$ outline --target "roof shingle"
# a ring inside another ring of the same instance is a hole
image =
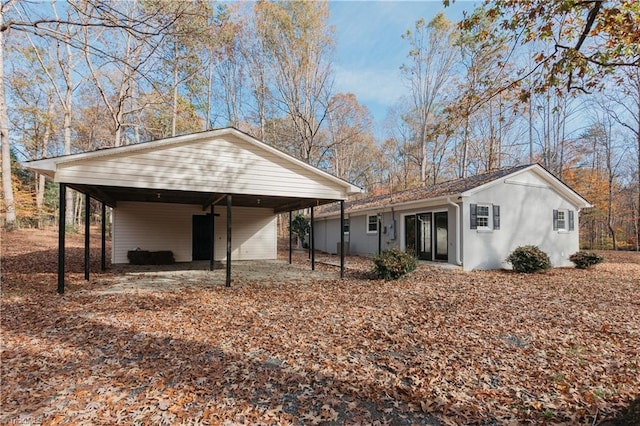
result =
[[[440,197],[456,195],[509,175],[517,171],[531,166],[531,164],[526,164],[495,170],[465,178],[457,179],[439,183],[434,185],[406,190],[393,193],[349,201],[345,202],[345,213],[350,213],[371,208],[391,206],[412,201],[433,199]],[[316,210],[318,214],[326,215],[339,212],[339,205],[335,203],[322,206]]]

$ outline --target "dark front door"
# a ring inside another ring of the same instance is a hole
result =
[[[205,215],[194,215],[192,218],[192,260],[210,260],[211,258],[212,227],[210,214]]]
[[[433,254],[432,245],[432,213],[424,213],[416,215],[417,221],[416,226],[417,236],[417,258],[423,260],[432,260],[432,252]]]
[[[448,212],[438,212],[434,213],[435,233],[434,244],[435,242],[435,259],[447,261],[448,259]]]

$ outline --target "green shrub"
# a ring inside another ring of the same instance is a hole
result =
[[[517,248],[507,257],[506,261],[512,264],[513,269],[518,272],[530,273],[542,271],[551,268],[551,264],[548,255],[536,246],[530,245],[522,246]]]
[[[375,271],[378,276],[386,280],[396,279],[414,270],[417,266],[417,261],[415,257],[408,253],[402,251],[398,249],[393,248],[384,251],[378,256],[374,257]]]
[[[576,268],[581,269],[587,269],[597,264],[602,263],[604,259],[600,256],[595,253],[591,252],[583,251],[579,251],[569,257],[569,260],[574,263]]]

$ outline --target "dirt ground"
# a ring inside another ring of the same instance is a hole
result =
[[[602,252],[607,261],[591,270],[555,269],[543,274],[526,275],[503,271],[466,272],[423,265],[407,277],[393,283],[372,279],[370,259],[348,257],[346,279],[338,279],[337,257],[318,255],[316,271],[310,272],[308,254],[296,251],[293,265],[288,265],[286,250],[277,262],[237,262],[231,288],[224,288],[223,270],[210,273],[197,262],[173,271],[114,267],[100,274],[99,239],[92,238],[91,281],[83,281],[83,235],[68,236],[67,290],[64,296],[55,295],[57,262],[56,231],[22,230],[1,234],[1,273],[0,424],[48,424],[537,424],[640,425],[640,253]]]

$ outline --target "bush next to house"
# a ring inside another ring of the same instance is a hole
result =
[[[600,256],[595,253],[591,252],[583,251],[578,251],[569,257],[569,260],[574,263],[575,267],[579,269],[587,269],[597,264],[602,263],[604,259]]]
[[[378,256],[374,256],[375,271],[378,276],[386,280],[396,279],[414,270],[417,266],[417,261],[415,257],[410,254],[398,249],[393,248],[384,251]]]
[[[530,273],[542,271],[551,268],[550,260],[547,254],[536,246],[530,245],[522,246],[517,248],[507,257],[506,261],[512,264],[513,269],[518,272]]]

